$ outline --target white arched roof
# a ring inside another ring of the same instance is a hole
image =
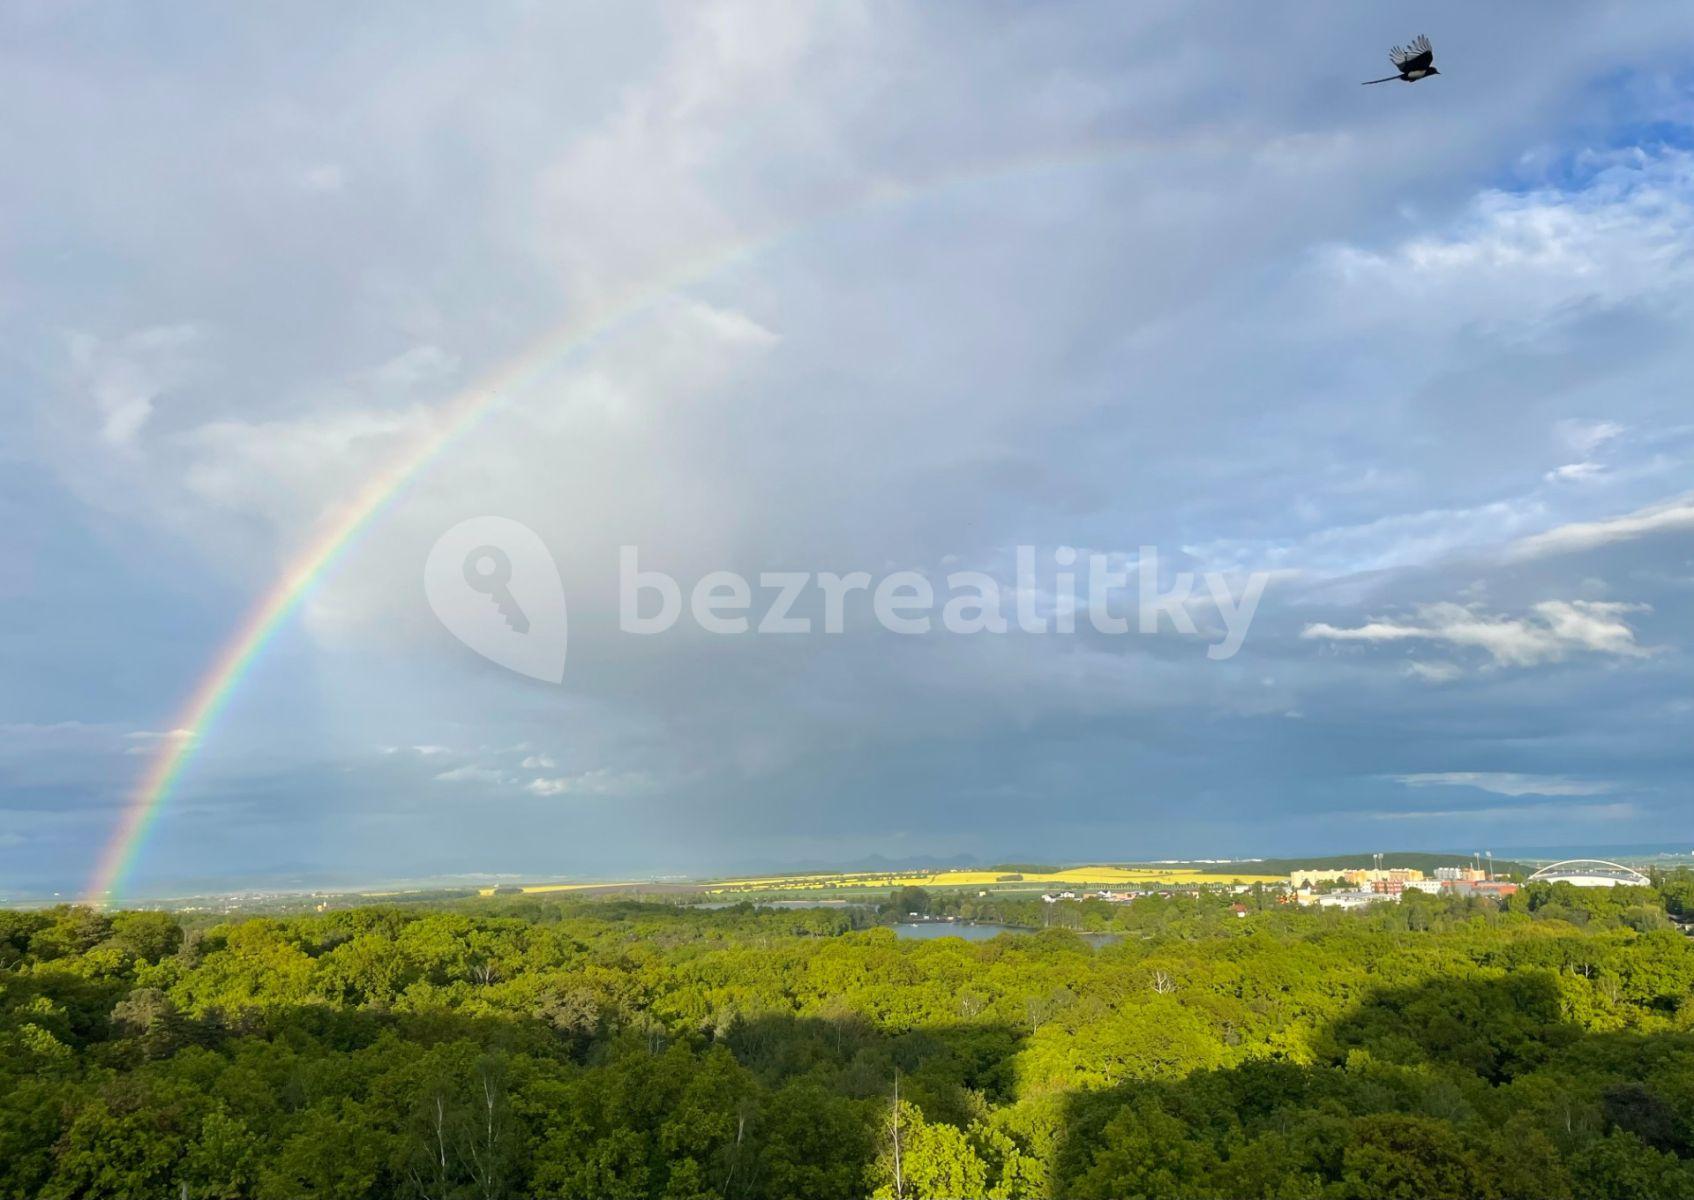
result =
[[[1579,886],[1648,886],[1651,881],[1643,874],[1620,864],[1606,860],[1590,859],[1571,859],[1542,867],[1529,877],[1528,882],[1569,882]]]

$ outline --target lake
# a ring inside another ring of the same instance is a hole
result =
[[[893,926],[898,938],[909,940],[931,940],[948,937],[955,937],[972,942],[987,941],[1003,933],[1023,935],[1041,931],[989,923],[936,922],[899,923]],[[1095,949],[1122,939],[1121,935],[1112,933],[1075,933]]]

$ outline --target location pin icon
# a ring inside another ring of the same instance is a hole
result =
[[[557,683],[562,681],[567,650],[567,619],[565,597],[556,564],[540,537],[528,527],[507,517],[485,516],[465,520],[443,533],[431,549],[424,567],[424,592],[433,613],[457,639],[484,658],[530,678]]]

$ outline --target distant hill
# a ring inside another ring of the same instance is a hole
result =
[[[791,877],[816,874],[895,874],[924,871],[977,869],[980,859],[966,852],[952,855],[924,854],[898,858],[872,853],[861,858],[845,859],[814,859],[782,860],[756,859],[742,860],[726,865],[721,872],[692,876],[699,880],[719,881],[766,877]]]

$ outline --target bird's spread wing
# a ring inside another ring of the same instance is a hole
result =
[[[1421,35],[1406,47],[1395,46],[1390,53],[1390,61],[1398,69],[1404,73],[1427,69],[1433,64],[1433,49],[1427,37]]]

